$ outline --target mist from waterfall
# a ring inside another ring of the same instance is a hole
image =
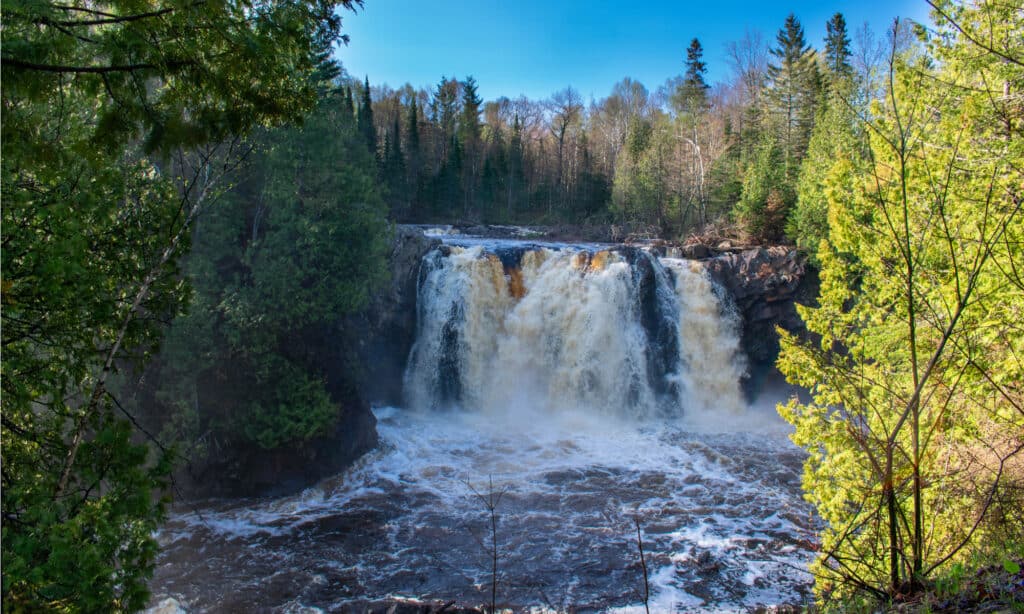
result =
[[[526,410],[543,412],[582,411],[644,419],[733,415],[745,405],[740,388],[744,365],[738,334],[738,318],[697,262],[658,257],[636,248],[600,249],[524,247],[488,250],[479,245],[470,247],[442,246],[423,259],[418,300],[418,338],[412,350],[404,383],[409,406],[420,409],[456,406],[500,415]]]
[[[395,599],[427,608],[439,604],[481,607],[490,591],[490,560],[481,544],[491,526],[500,551],[498,601],[517,611],[551,612],[576,611],[642,612],[635,521],[640,521],[650,574],[651,611],[747,611],[808,603],[811,577],[798,571],[813,558],[810,508],[800,495],[799,476],[804,454],[787,440],[788,427],[765,398],[748,407],[740,390],[745,367],[738,334],[739,322],[728,296],[707,277],[701,262],[664,258],[635,247],[539,245],[512,241],[475,241],[461,237],[430,252],[421,262],[418,289],[418,330],[404,376],[405,407],[375,407],[380,445],[346,471],[296,495],[274,499],[207,502],[201,512],[178,511],[160,531],[160,563],[151,586],[157,597],[172,596],[200,611],[363,611],[388,608]],[[501,492],[497,525],[490,525],[479,494]]]

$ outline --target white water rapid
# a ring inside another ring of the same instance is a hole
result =
[[[469,607],[490,604],[490,544],[498,544],[497,603],[520,612],[642,612],[643,582],[634,522],[639,521],[650,579],[652,612],[741,612],[807,603],[810,579],[803,570],[812,556],[813,520],[798,486],[802,453],[792,445],[769,400],[749,405],[740,388],[745,367],[738,337],[739,319],[697,262],[662,258],[637,248],[527,244],[456,237],[425,257],[419,279],[417,339],[409,357],[404,384],[407,408],[375,408],[381,445],[347,472],[293,497],[205,503],[200,510],[176,512],[159,535],[163,549],[152,588],[156,599],[173,596],[189,611],[366,611],[398,600]],[[485,499],[496,496],[497,531],[493,536]]]
[[[454,405],[494,414],[536,408],[548,412],[578,410],[637,418],[678,417],[685,411],[730,416],[745,406],[738,383],[743,371],[735,318],[696,263],[681,260],[659,259],[639,249],[601,250],[506,247],[490,252],[479,245],[472,247],[444,247],[426,256],[419,291],[419,336],[411,354],[405,387],[411,406],[422,409]]]

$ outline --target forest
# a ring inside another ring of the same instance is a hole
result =
[[[820,50],[807,41],[800,20],[792,13],[771,41],[755,30],[727,46],[730,80],[712,85],[705,80],[708,68],[700,40],[693,37],[680,63],[680,71],[653,90],[625,76],[605,99],[585,101],[571,85],[540,101],[523,97],[481,101],[475,78],[443,77],[431,90],[370,84],[369,78],[347,82],[343,96],[354,109],[369,148],[377,158],[392,218],[422,223],[464,219],[467,223],[618,224],[642,236],[683,239],[712,223],[735,224],[732,230],[759,241],[797,240],[803,247],[815,247],[826,223],[820,184],[831,155],[827,145],[855,129],[856,117],[870,115],[870,103],[884,91],[889,51],[903,52],[914,45],[914,35],[907,23],[890,33],[875,33],[869,28],[849,29],[842,14],[836,13],[826,25],[828,34]]]
[[[990,568],[1021,581],[1024,546],[1024,247],[1024,9],[1000,0],[931,0],[931,24],[895,20],[886,33],[851,26],[836,12],[820,45],[806,39],[799,17],[791,13],[771,39],[752,29],[727,46],[729,79],[710,84],[699,32],[681,34],[679,73],[650,88],[626,76],[602,99],[585,101],[571,85],[540,101],[521,97],[482,101],[474,77],[442,76],[433,88],[372,84],[372,75],[350,75],[331,55],[346,40],[342,20],[360,0],[266,3],[125,1],[55,3],[17,0],[4,3],[2,33],[2,488],[3,608],[7,611],[136,611],[146,607],[159,545],[154,537],[174,497],[174,470],[222,455],[297,449],[343,426],[363,364],[332,380],[317,353],[342,316],[359,313],[386,282],[393,224],[524,224],[604,231],[609,238],[796,246],[821,276],[817,305],[801,309],[808,336],[783,335],[778,369],[811,396],[778,408],[807,454],[802,489],[822,521],[812,570],[817,608],[835,612],[908,603],[919,608],[981,587]]]

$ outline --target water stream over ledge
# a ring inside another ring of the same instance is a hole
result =
[[[209,502],[176,512],[158,535],[162,548],[152,589],[155,598],[175,597],[191,612],[298,611],[308,606],[326,611],[363,611],[368,604],[399,598],[480,606],[490,601],[490,521],[478,495],[497,491],[498,603],[520,610],[642,611],[643,582],[633,519],[640,519],[652,586],[651,611],[739,611],[808,601],[813,517],[798,487],[803,454],[787,440],[787,429],[767,399],[749,407],[738,390],[743,367],[729,304],[694,266],[633,250],[469,244],[445,246],[427,257],[420,277],[419,338],[411,354],[405,386],[411,409],[376,408],[381,445],[350,470],[294,497]]]

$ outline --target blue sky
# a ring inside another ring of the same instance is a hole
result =
[[[484,100],[523,94],[539,100],[570,84],[587,100],[607,96],[613,84],[627,76],[640,80],[652,91],[670,77],[682,73],[686,47],[695,35],[702,41],[711,82],[727,79],[729,72],[725,51],[726,42],[740,39],[747,28],[759,30],[770,43],[790,12],[796,13],[811,44],[821,49],[827,19],[837,10],[843,13],[851,30],[866,21],[881,36],[897,15],[927,22],[928,8],[924,0],[795,0],[788,2],[743,2],[736,0],[606,2],[598,0],[547,1],[449,0],[365,0],[365,7],[355,14],[344,12],[343,28],[352,41],[337,54],[350,74],[360,79],[368,75],[372,84],[434,86],[442,76],[475,77]]]

